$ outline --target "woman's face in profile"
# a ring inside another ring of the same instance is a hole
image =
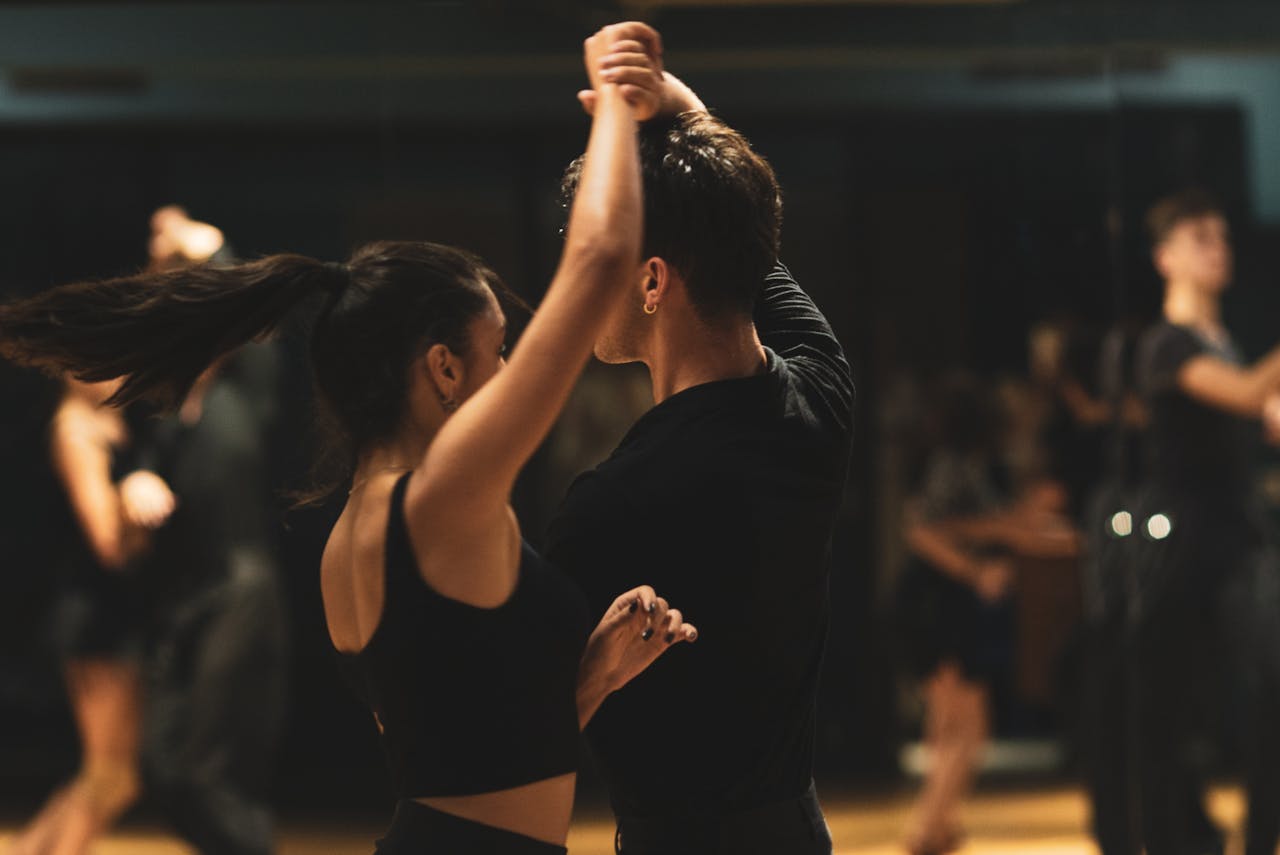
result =
[[[464,360],[465,370],[464,381],[458,397],[458,403],[464,402],[497,374],[505,364],[507,324],[505,316],[496,298],[491,298],[489,307],[472,321],[469,326],[470,351]]]

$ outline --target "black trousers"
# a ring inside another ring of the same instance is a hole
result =
[[[1092,807],[1092,831],[1101,855],[1140,855],[1142,848],[1140,765],[1133,735],[1145,724],[1135,721],[1133,655],[1127,630],[1118,619],[1087,626],[1087,660],[1083,691],[1086,762],[1086,780]],[[1205,781],[1194,763],[1184,762],[1180,764],[1181,795],[1169,794],[1176,801],[1164,821],[1172,823],[1187,850],[1202,855],[1222,852],[1223,837],[1205,811],[1202,795]],[[1185,735],[1165,730],[1155,738],[1174,741]],[[1165,750],[1179,752],[1181,746],[1166,744]]]
[[[1148,855],[1198,855],[1206,849],[1187,819],[1200,809],[1200,776],[1185,751],[1200,695],[1222,688],[1194,680],[1196,661],[1217,662],[1216,672],[1231,674],[1239,702],[1223,705],[1244,712],[1227,730],[1244,735],[1241,750],[1249,800],[1245,855],[1274,855],[1280,836],[1280,698],[1280,572],[1261,523],[1250,523],[1247,512],[1224,514],[1198,504],[1170,502],[1173,533],[1162,541],[1146,543],[1138,549],[1136,575],[1138,583],[1132,605],[1136,758],[1141,791],[1142,834]]]
[[[799,797],[732,814],[689,814],[678,816],[642,819],[619,816],[615,850],[620,855],[831,855],[832,840],[812,782],[807,791]]]
[[[287,633],[283,600],[273,563],[258,549],[234,551],[225,577],[194,591],[166,609],[146,663],[146,711],[144,725],[143,766],[147,786],[178,833],[202,855],[268,855],[273,849],[274,824],[267,791],[285,703],[287,655]]]
[[[1081,719],[1087,785],[1091,801],[1093,834],[1102,855],[1140,855],[1142,850],[1140,762],[1134,736],[1142,727],[1136,704],[1137,687],[1141,680],[1133,636],[1138,615],[1134,609],[1140,565],[1150,547],[1141,536],[1122,538],[1110,531],[1114,514],[1127,510],[1137,512],[1159,501],[1125,484],[1111,483],[1101,486],[1084,509],[1081,528],[1089,534],[1082,566],[1085,613]],[[1205,812],[1202,798],[1203,780],[1192,764],[1185,764],[1175,826],[1190,850],[1205,855],[1223,850],[1221,835]],[[1181,660],[1184,680],[1191,671],[1189,661]],[[1161,739],[1177,739],[1180,735],[1164,732]],[[1166,751],[1180,750],[1170,743]],[[1184,657],[1196,651],[1176,653]]]
[[[377,842],[375,855],[565,855],[567,849],[513,832],[485,825],[446,813],[415,802],[402,800],[397,805],[392,823],[385,836]]]

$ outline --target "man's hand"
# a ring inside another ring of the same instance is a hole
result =
[[[605,27],[584,42],[584,63],[593,92],[607,85],[617,85],[638,122],[654,117],[659,108],[662,83],[662,45],[660,35],[645,23],[627,22]]]

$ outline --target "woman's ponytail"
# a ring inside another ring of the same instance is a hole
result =
[[[17,362],[93,382],[126,377],[111,403],[148,399],[167,407],[178,405],[201,374],[218,358],[276,329],[293,308],[313,294],[339,295],[351,278],[346,265],[321,262],[301,255],[283,254],[231,266],[204,265],[175,271],[148,273],[57,287],[18,302],[0,306],[0,355]]]

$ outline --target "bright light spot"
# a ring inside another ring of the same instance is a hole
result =
[[[1164,514],[1156,514],[1149,518],[1147,522],[1147,532],[1153,540],[1162,540],[1168,537],[1172,531],[1172,523],[1169,517]]]
[[[1132,534],[1133,530],[1133,522],[1132,515],[1127,511],[1120,511],[1113,515],[1110,521],[1110,527],[1113,534],[1119,537],[1126,537]]]

